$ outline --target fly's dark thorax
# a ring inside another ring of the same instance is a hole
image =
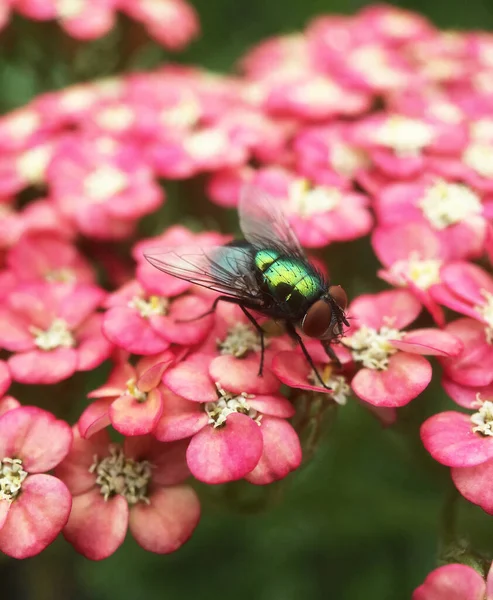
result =
[[[325,292],[320,278],[306,262],[280,254],[275,250],[259,250],[255,256],[255,265],[260,273],[261,285],[262,290],[270,301],[273,307],[278,307],[280,312],[284,312],[288,318],[301,319],[310,305]]]

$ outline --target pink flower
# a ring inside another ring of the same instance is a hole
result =
[[[443,246],[443,250],[450,259],[472,258],[482,255],[486,236],[486,221],[483,215],[484,210],[479,196],[465,185],[439,180],[432,180],[428,179],[411,183],[397,183],[384,187],[377,195],[374,206],[379,224],[384,227],[407,223],[413,221],[424,223],[434,231]]]
[[[330,392],[322,386],[316,375],[299,349],[284,350],[276,354],[273,360],[272,369],[279,380],[290,387],[328,394],[336,403],[344,405],[351,393],[350,382],[350,374],[336,368],[327,355],[319,341],[305,338],[304,343],[313,360],[316,367],[324,382],[332,391]],[[351,362],[351,355],[348,350],[339,346],[333,348],[343,366]]]
[[[367,234],[370,230],[372,225],[372,218],[367,208],[368,201],[367,197],[355,192],[334,187],[311,185],[309,181],[281,168],[271,167],[257,172],[252,180],[253,184],[264,190],[272,197],[279,200],[283,210],[302,244],[306,247],[320,247],[335,241],[353,240]]]
[[[355,145],[348,139],[347,128],[339,124],[316,126],[301,130],[294,141],[293,147],[295,152],[297,169],[302,175],[329,186],[344,187],[350,187],[354,176],[368,165],[368,158],[364,150]]]
[[[151,37],[170,50],[182,50],[198,36],[200,27],[198,17],[192,5],[182,0],[121,0],[120,5],[121,10],[128,13],[132,18],[143,23]]]
[[[366,150],[374,163],[383,173],[395,179],[402,179],[414,177],[425,171],[427,163],[427,157],[429,153],[453,154],[459,152],[466,143],[467,136],[465,128],[460,125],[441,123],[434,121],[408,117],[407,115],[382,113],[372,115],[356,123],[351,131],[350,139],[358,146]]]
[[[172,297],[148,293],[136,280],[128,283],[108,297],[106,304],[108,310],[104,315],[103,330],[108,339],[118,346],[134,354],[153,355],[168,349],[171,344],[190,346],[199,343],[207,334],[211,327],[213,318],[211,315],[193,320],[207,312],[211,303],[196,294],[188,294]],[[156,280],[161,276],[156,271]]]
[[[462,343],[449,333],[434,329],[420,329],[406,332],[402,329],[415,320],[421,310],[420,302],[407,290],[393,290],[371,295],[362,295],[350,304],[348,311],[351,327],[340,341],[351,351],[353,361],[361,367],[352,380],[351,386],[356,395],[363,400],[377,406],[394,407],[404,406],[423,391],[431,380],[432,370],[428,361],[420,355],[456,356],[462,349]]]
[[[475,320],[468,318],[462,318],[446,324],[445,331],[461,341],[464,349],[457,356],[443,357],[440,360],[446,376],[459,384],[472,387],[489,385],[493,380],[493,373],[491,367],[493,363],[493,347],[490,328]]]
[[[493,570],[490,568],[486,581],[476,570],[469,566],[462,564],[447,564],[436,569],[427,576],[423,584],[416,589],[413,594],[412,600],[493,600]]]
[[[239,166],[247,162],[249,155],[247,143],[241,143],[234,137],[233,132],[229,132],[218,125],[200,125],[188,131],[175,131],[171,130],[158,133],[154,142],[148,145],[146,156],[149,163],[159,176],[170,179],[182,179],[191,177],[200,173]]]
[[[88,394],[89,398],[97,399],[85,409],[78,422],[79,431],[83,438],[88,438],[104,427],[110,424],[119,432],[127,436],[143,435],[152,432],[162,412],[162,392],[161,379],[165,370],[175,359],[175,355],[169,350],[159,355],[146,357],[140,360],[134,368],[129,362],[117,362],[110,375],[108,380],[104,385]]]
[[[128,236],[134,229],[137,220],[143,216],[156,210],[164,201],[163,193],[155,181],[149,167],[143,163],[135,148],[124,146],[109,138],[84,138],[79,135],[72,135],[65,138],[59,145],[48,170],[48,181],[54,203],[64,215],[72,220],[83,234],[96,239],[120,239]]]
[[[68,241],[49,233],[39,233],[25,234],[16,245],[12,247],[7,254],[6,261],[7,265],[19,281],[40,281],[74,283],[93,283],[95,278],[93,270],[87,261],[79,252],[75,246]]]
[[[370,95],[359,90],[355,90],[345,86],[333,78],[314,72],[297,72],[292,73],[272,73],[271,77],[265,79],[258,85],[264,98],[262,105],[265,111],[271,115],[314,121],[326,120],[341,117],[354,118],[368,110],[371,103]]]
[[[445,379],[444,384],[445,389],[453,399],[461,405],[475,411],[472,415],[452,411],[436,414],[425,421],[421,428],[421,438],[425,447],[435,460],[448,467],[468,467],[480,465],[493,458],[493,386],[489,385],[481,388],[469,388]]]
[[[58,535],[67,521],[71,506],[71,498],[69,490],[59,479],[45,473],[58,465],[68,453],[72,442],[72,436],[70,428],[65,422],[57,420],[52,414],[36,407],[19,407],[0,414],[0,551],[15,558],[26,558],[37,554],[46,548]]]
[[[21,406],[18,400],[11,396],[7,395],[7,396],[0,397],[0,415],[1,415],[6,412],[12,410]]]
[[[0,4],[0,31],[5,28],[8,23],[10,19],[11,13],[11,0],[6,0]]]
[[[112,444],[106,431],[100,431],[88,440],[81,438],[75,430],[72,450],[56,470],[57,476],[65,482],[73,496],[73,505],[68,522],[63,531],[64,536],[81,554],[92,560],[101,560],[113,554],[123,542],[129,527],[138,544],[146,550],[160,554],[174,552],[189,539],[199,520],[200,508],[198,497],[192,488],[183,484],[189,473],[184,458],[184,446],[180,443],[162,445],[149,436],[141,436],[125,439],[123,446]]]
[[[56,8],[56,17],[60,23],[62,28],[71,36],[77,39],[86,40],[96,39],[103,36],[111,30],[115,23],[115,6],[118,0],[85,0],[82,2],[55,2]]]
[[[258,377],[258,358],[250,355],[243,359],[244,367],[240,372],[235,369],[237,361],[234,357],[226,355],[214,357],[204,354],[193,354],[183,362],[165,373],[163,380],[171,391],[164,394],[163,413],[154,433],[157,439],[164,441],[191,438],[186,455],[188,465],[192,473],[197,479],[210,484],[222,483],[244,478],[255,484],[266,484],[284,477],[299,466],[301,459],[301,448],[297,434],[286,419],[294,415],[294,408],[288,400],[277,394],[280,382],[267,370],[263,377]]]
[[[13,379],[22,383],[31,383],[46,384],[58,382],[69,377],[77,370],[91,370],[107,359],[113,347],[103,335],[101,329],[102,315],[93,313],[104,297],[104,291],[92,285],[50,284],[25,284],[20,285],[9,294],[0,310],[0,346],[16,354],[7,359]]]
[[[460,261],[445,265],[441,272],[441,285],[434,287],[431,293],[435,300],[457,312],[481,321],[485,326],[486,334],[493,343],[493,277],[478,266],[467,262]]]
[[[378,271],[377,275],[393,286],[408,288],[428,311],[439,326],[444,326],[445,318],[442,310],[434,298],[432,292],[441,281],[442,268],[447,258],[447,254],[437,235],[426,224],[419,222],[412,222],[388,227],[376,227],[372,234],[372,246],[377,256],[385,268]]]
[[[3,153],[11,151],[19,151],[34,144],[36,140],[41,137],[43,130],[43,124],[42,115],[31,105],[27,105],[0,117],[0,149]]]

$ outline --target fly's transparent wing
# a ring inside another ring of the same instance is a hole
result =
[[[176,277],[215,291],[244,300],[260,300],[260,294],[252,267],[252,253],[249,247],[223,246],[201,248],[195,247],[178,247],[149,249],[144,255],[148,262],[161,271]]]
[[[266,248],[273,248],[279,250],[282,254],[293,255],[306,260],[304,253],[297,238],[277,202],[260,189],[252,185],[246,185],[242,191],[238,205],[240,226],[246,240],[259,249]]]

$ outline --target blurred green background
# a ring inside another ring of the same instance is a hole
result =
[[[426,393],[402,411],[401,425],[394,430],[385,430],[359,403],[351,402],[325,432],[313,460],[281,486],[260,490],[249,506],[236,506],[245,490],[221,489],[204,492],[203,517],[191,541],[172,556],[157,556],[142,551],[130,537],[116,555],[101,563],[93,563],[77,555],[62,539],[38,557],[20,562],[0,558],[0,597],[31,600],[131,600],[220,599],[251,600],[409,600],[413,590],[434,567],[443,534],[443,515],[448,516],[450,489],[447,470],[436,465],[420,447],[417,424],[444,405],[450,407],[436,380]],[[0,39],[0,111],[21,105],[43,90],[58,88],[91,76],[111,74],[122,67],[119,32],[85,46],[76,56],[67,51],[67,39],[54,24],[27,22],[17,16]],[[218,70],[229,70],[245,50],[267,36],[301,29],[309,19],[320,13],[340,12],[351,13],[368,3],[354,0],[194,0],[204,29],[200,40],[176,59]],[[493,29],[493,3],[489,0],[452,0],[446,3],[435,0],[417,0],[398,4],[422,12],[443,28]],[[368,241],[361,241],[356,251],[342,244],[331,249],[331,267],[352,282],[352,293],[372,290],[376,265],[369,257],[363,265],[359,257],[370,256]],[[478,549],[493,553],[493,519],[459,499],[459,533],[466,533]],[[134,67],[155,66],[170,56],[150,41],[130,64]]]

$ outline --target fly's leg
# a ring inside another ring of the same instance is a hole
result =
[[[246,316],[258,332],[260,338],[261,350],[261,355],[258,376],[262,376],[263,374],[264,357],[265,349],[265,339],[264,341],[265,332],[255,319],[247,310],[242,304],[238,304],[241,309]]]
[[[217,307],[219,301],[229,302],[229,303],[238,305],[242,311],[255,328],[260,337],[261,351],[261,355],[258,375],[262,377],[263,370],[265,347],[265,332],[248,310],[238,299],[227,296],[218,296],[213,303],[211,309],[202,314],[190,319],[182,319],[175,321],[181,323],[192,322],[214,313]],[[247,307],[253,309],[257,308],[253,304],[252,306]]]
[[[302,340],[295,328],[290,322],[286,322],[286,330],[290,337],[298,343],[305,357],[320,383],[326,390],[332,391],[323,380]]]
[[[331,345],[330,346],[330,341],[322,341],[322,345],[328,357],[334,362],[337,367],[341,367],[342,366],[340,361]]]
[[[219,301],[231,302],[229,303],[239,304],[239,301],[237,299],[226,296],[218,296],[214,301],[211,308],[207,311],[195,317],[188,319],[177,319],[176,322],[181,323],[186,323],[193,322],[211,314],[215,313],[217,305]]]

